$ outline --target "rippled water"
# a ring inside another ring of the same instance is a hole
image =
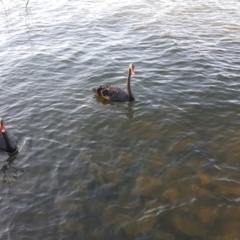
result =
[[[0,7],[0,116],[4,118],[6,126],[19,138],[19,153],[12,156],[0,152],[1,167],[0,210],[1,219],[0,239],[57,239],[104,239],[164,240],[185,239],[240,239],[240,164],[240,117],[240,58],[240,2],[236,0],[187,0],[181,1],[175,0],[96,1],[90,0],[30,1],[26,10],[24,1],[3,1]],[[90,89],[106,83],[125,88],[127,69],[130,62],[134,62],[136,73],[132,78],[132,88],[136,101],[128,103],[111,103],[95,97]]]

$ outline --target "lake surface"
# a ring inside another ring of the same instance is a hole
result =
[[[240,44],[240,2],[236,0],[160,0],[109,1],[78,0],[42,1],[30,0],[27,9],[24,1],[3,1],[0,6],[0,117],[4,117],[6,128],[19,139],[19,153],[11,155],[0,152],[1,175],[0,194],[0,239],[17,240],[37,239],[132,240],[206,240],[240,239]],[[136,100],[132,102],[114,103],[95,97],[91,89],[107,83],[125,89],[128,66],[132,61],[135,65],[135,73],[131,82],[132,90]]]

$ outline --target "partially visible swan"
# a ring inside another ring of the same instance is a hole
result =
[[[4,125],[3,119],[1,117],[0,120],[0,150],[11,153],[15,152],[17,149],[17,142],[15,138],[7,131]]]
[[[96,95],[101,96],[106,99],[109,100],[117,102],[134,101],[134,97],[131,90],[130,83],[131,74],[134,74],[134,65],[132,62],[129,66],[128,70],[127,85],[127,93],[120,88],[116,87],[108,86],[110,85],[105,86],[101,86],[97,88],[93,88],[93,93],[94,91]]]

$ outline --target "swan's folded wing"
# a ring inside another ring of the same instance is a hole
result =
[[[102,91],[105,89],[111,87],[108,85],[104,86],[100,86],[97,88],[93,88],[92,90],[96,95],[101,96],[102,96]]]
[[[108,86],[104,88],[103,88],[101,92],[102,93],[101,95],[106,99],[114,101],[127,101],[128,99],[128,94],[125,92],[120,88]]]

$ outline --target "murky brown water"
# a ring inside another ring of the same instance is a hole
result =
[[[0,116],[4,118],[6,125],[19,139],[19,153],[11,156],[1,152],[0,157],[2,166],[0,194],[1,217],[0,239],[69,239],[104,240],[111,239],[137,240],[240,239],[240,177],[239,173],[240,131],[240,91],[239,76],[240,1],[205,0],[165,1],[108,1],[96,2],[89,0],[80,3],[76,1],[30,1],[26,10],[22,1],[8,2],[3,0],[0,9],[0,91]],[[110,84],[124,88],[129,62],[134,62],[136,73],[132,78],[132,88],[136,101],[129,103],[109,103],[93,96],[91,89],[100,85]]]

